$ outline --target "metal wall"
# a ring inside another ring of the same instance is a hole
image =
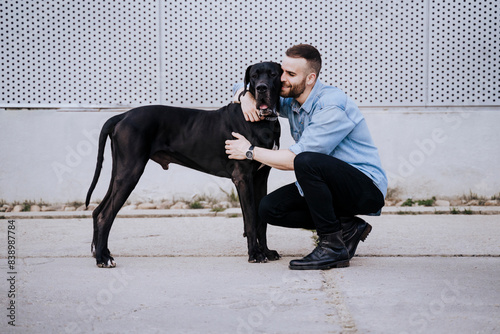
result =
[[[392,1],[388,0],[334,1],[180,1],[129,0],[113,1],[59,1],[5,0],[0,2],[0,56],[1,74],[0,107],[17,108],[82,108],[125,107],[157,103],[183,106],[218,107],[229,102],[233,83],[242,81],[246,65],[263,60],[280,61],[286,49],[297,42],[314,44],[322,53],[324,65],[320,78],[325,82],[342,88],[362,106],[499,106],[500,28],[499,1],[450,0]]]

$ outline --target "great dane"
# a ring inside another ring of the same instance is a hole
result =
[[[244,118],[240,104],[232,103],[218,110],[211,111],[156,105],[135,108],[111,118],[104,124],[100,133],[96,170],[86,198],[86,206],[90,201],[91,195],[96,185],[102,168],[105,144],[109,135],[112,151],[112,172],[110,185],[104,198],[93,212],[93,239],[92,244],[98,268],[113,268],[117,265],[108,248],[108,237],[115,217],[137,184],[149,160],[153,160],[167,170],[170,163],[174,163],[217,176],[231,178],[237,189],[244,220],[244,234],[247,238],[249,262],[263,262],[280,259],[276,251],[268,249],[266,237],[266,223],[259,219],[257,212],[260,201],[267,192],[267,180],[271,168],[252,160],[229,160],[225,151],[225,141],[232,138],[231,132],[237,132],[245,136],[253,145],[270,149],[279,145],[280,127],[277,117],[282,70],[279,64],[270,61],[249,66],[246,71],[244,80],[245,86],[256,97],[256,108],[260,110],[263,120],[259,122],[247,122]]]

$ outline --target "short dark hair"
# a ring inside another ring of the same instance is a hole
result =
[[[321,60],[321,56],[318,50],[314,46],[306,44],[299,44],[291,47],[285,52],[286,56],[293,58],[302,58],[306,59],[311,69],[315,72],[318,78],[320,72],[322,63]]]

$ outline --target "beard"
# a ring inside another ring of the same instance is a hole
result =
[[[286,88],[286,90],[284,93],[282,89],[281,96],[285,98],[289,97],[296,98],[300,96],[305,90],[306,86],[306,82],[305,80],[296,85],[291,85],[290,87]]]

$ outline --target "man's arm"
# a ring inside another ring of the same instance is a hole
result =
[[[253,159],[271,167],[282,170],[294,170],[294,165],[295,153],[287,149],[277,150],[272,150],[259,147],[254,147],[254,155]],[[251,144],[243,135],[233,132],[233,136],[238,139],[232,140],[226,140],[225,144],[226,153],[230,159],[242,160],[246,159],[246,153]]]
[[[254,159],[264,164],[277,169],[284,170],[294,170],[294,161],[296,154],[287,149],[277,150],[271,150],[259,147],[254,147]]]
[[[243,92],[244,88],[240,88],[234,96],[233,101],[235,103],[241,103],[241,107],[246,121],[254,122],[256,121],[260,121],[259,112],[256,108],[256,102],[254,96],[248,91],[243,95],[239,96]]]

